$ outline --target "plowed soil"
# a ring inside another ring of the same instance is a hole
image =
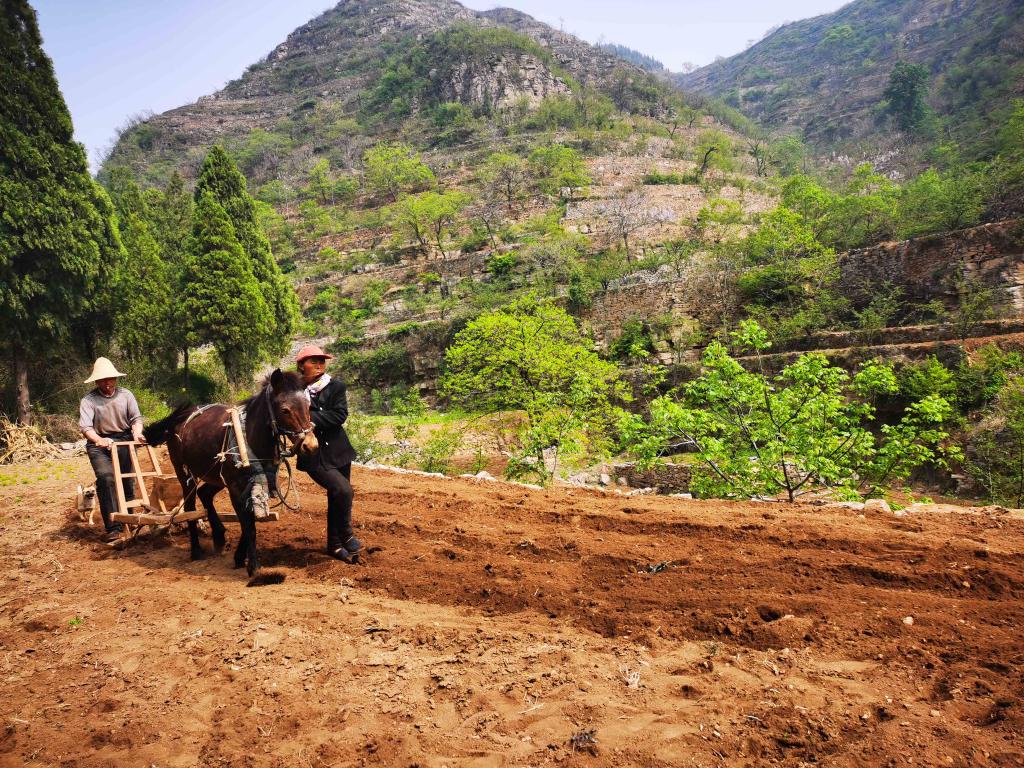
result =
[[[514,485],[402,475],[356,467],[356,525],[369,550],[355,566],[322,555],[325,504],[319,488],[303,482],[303,510],[258,528],[265,577],[250,587],[228,552],[191,563],[181,532],[114,551],[98,543],[97,532],[74,517],[66,476],[0,489],[0,766],[517,766],[557,764],[585,766],[1024,766],[1024,522],[1009,514],[863,514],[814,506],[617,496],[583,489],[533,491]],[[89,480],[88,463],[78,459],[72,473]]]

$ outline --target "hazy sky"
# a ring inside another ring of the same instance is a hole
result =
[[[59,82],[72,114],[78,140],[84,143],[92,162],[129,116],[148,110],[159,112],[195,101],[199,96],[214,92],[272,50],[291,31],[336,3],[331,0],[82,0],[32,0],[38,12],[45,49],[54,61]],[[833,11],[848,0],[556,0],[462,0],[466,6],[481,10],[503,5],[517,8],[540,20],[594,42],[600,39],[623,44],[658,58],[671,70],[679,70],[684,62],[707,64],[717,56],[737,53],[777,24]]]

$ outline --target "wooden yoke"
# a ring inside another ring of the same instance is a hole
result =
[[[248,468],[251,464],[248,454],[246,441],[244,431],[242,427],[238,408],[231,408],[228,412],[230,415],[231,424],[234,431],[236,444],[239,452],[239,459],[242,467]]]

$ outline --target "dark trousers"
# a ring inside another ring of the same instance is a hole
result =
[[[327,491],[328,506],[327,511],[327,544],[329,551],[343,546],[353,534],[351,518],[354,493],[350,482],[351,472],[351,463],[339,467],[329,466],[318,460],[316,464],[306,470],[312,479]]]
[[[118,525],[112,522],[110,517],[112,513],[117,511],[117,502],[111,449],[99,447],[90,442],[87,445],[87,453],[96,476],[96,490],[103,522],[107,531],[117,530]],[[122,470],[132,471],[130,448],[124,445],[118,449],[119,461]],[[130,478],[123,478],[122,483],[126,500],[134,499],[134,480]],[[102,436],[119,441],[133,439],[129,432]]]

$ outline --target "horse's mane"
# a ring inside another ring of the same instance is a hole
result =
[[[285,393],[292,392],[300,392],[306,388],[301,376],[297,373],[292,371],[281,371],[282,378],[280,391]],[[271,375],[267,375],[263,380],[258,391],[254,394],[242,401],[241,405],[245,405],[249,411],[251,406],[256,405],[261,402],[265,392],[271,385]]]

